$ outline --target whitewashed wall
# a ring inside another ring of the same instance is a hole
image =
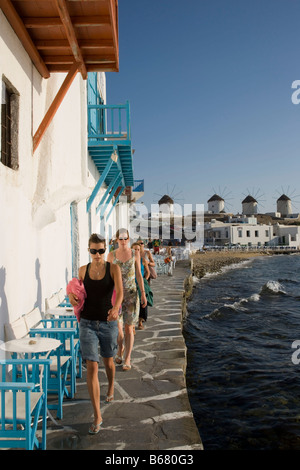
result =
[[[20,94],[19,122],[19,170],[15,171],[0,164],[0,341],[4,339],[4,324],[14,320],[38,306],[44,312],[45,298],[64,287],[72,275],[71,227],[70,206],[72,201],[77,201],[78,219],[78,244],[79,264],[86,264],[89,259],[87,248],[89,233],[89,217],[86,211],[86,201],[100,176],[87,153],[87,135],[86,82],[82,80],[81,75],[77,75],[35,153],[32,153],[32,137],[65,78],[65,74],[55,74],[47,80],[41,78],[20,42],[0,10],[0,77],[6,77]],[[103,188],[92,206],[91,223],[91,231],[99,231],[99,218],[95,213],[95,209],[103,194]],[[110,217],[111,232],[115,231],[115,213]],[[105,93],[105,74],[101,78],[102,93]]]
[[[250,244],[254,246],[259,245],[257,244],[263,245],[271,241],[272,237],[272,227],[268,225],[258,225],[242,224],[239,226],[233,226],[228,228],[231,232],[231,243],[236,244],[246,245]],[[239,233],[241,229],[242,236],[240,238]]]
[[[290,247],[299,248],[300,244],[300,226],[283,225],[275,224],[277,225],[255,224],[256,225],[248,224],[239,224],[241,225],[225,224],[219,223],[217,227],[210,226],[210,224],[206,224],[205,229],[205,237],[210,239],[210,244],[212,239],[212,238],[219,239],[225,242],[233,244],[247,245],[251,244],[253,246],[261,245],[262,246],[266,244],[277,245],[284,243]],[[238,236],[240,231],[241,231],[242,236]],[[218,239],[215,243],[218,244]]]
[[[297,226],[296,226],[274,225],[273,230],[274,238],[272,239],[277,240],[278,240],[278,243],[283,243],[283,242],[289,246],[292,247],[299,249],[300,245],[300,227],[298,226]]]

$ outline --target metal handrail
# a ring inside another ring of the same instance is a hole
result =
[[[114,105],[94,104],[88,105],[88,139],[107,140],[131,140],[130,119],[130,108],[128,100],[124,105]]]

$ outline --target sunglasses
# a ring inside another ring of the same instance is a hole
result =
[[[90,253],[94,255],[98,253],[100,254],[100,255],[105,253],[106,250],[103,248],[99,249],[89,249]]]
[[[128,240],[128,237],[119,237],[119,240]]]

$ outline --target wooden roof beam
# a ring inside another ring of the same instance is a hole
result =
[[[48,67],[50,73],[57,73],[66,72],[66,65],[64,64],[49,64]],[[114,64],[108,63],[105,64],[101,63],[101,71],[106,72],[118,72]],[[86,64],[87,71],[90,72],[99,72],[99,64]]]
[[[43,78],[50,78],[50,73],[40,55],[28,33],[28,32],[24,26],[23,22],[12,4],[11,0],[0,0],[0,7],[17,35],[22,43],[26,51],[30,57],[35,66]]]
[[[35,44],[38,50],[62,49],[69,49],[70,47],[69,41],[64,39],[44,39],[42,40],[37,40]],[[104,40],[90,39],[92,40],[86,39],[81,39],[83,40],[78,40],[78,42],[80,49],[104,49],[113,47],[113,43],[111,39]]]
[[[73,54],[76,61],[80,64],[79,67],[82,77],[85,81],[87,78],[87,72],[83,58],[79,47],[74,29],[65,0],[55,0],[56,5],[62,22]]]
[[[42,121],[33,138],[33,153],[36,150],[42,138],[53,118],[62,101],[71,85],[78,71],[78,66],[81,64],[74,62],[71,68],[53,101],[45,115]]]
[[[107,54],[102,56],[96,55],[89,55],[85,56],[85,65],[98,63],[100,64],[115,63],[115,57],[112,55]],[[73,64],[74,60],[74,59],[72,55],[50,55],[44,58],[47,65],[50,64]],[[80,64],[77,65],[80,67]]]
[[[24,17],[23,20],[25,27],[29,29],[32,28],[49,28],[53,27],[62,26],[61,18],[57,17]],[[110,25],[110,16],[76,16],[71,18],[72,25],[77,27],[96,26],[101,26]],[[9,1],[7,0],[0,0],[3,1]]]
[[[107,1],[108,0],[68,0],[68,2],[96,2],[103,3]],[[16,0],[19,2],[24,3],[28,2],[32,2],[34,0]],[[49,2],[49,0],[38,0],[39,3],[45,2]]]

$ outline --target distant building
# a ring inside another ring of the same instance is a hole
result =
[[[288,216],[292,214],[292,208],[291,199],[287,196],[284,194],[282,194],[277,200],[277,213],[278,211],[281,215],[281,217],[290,217]]]
[[[159,208],[159,212],[163,214],[167,214],[172,215],[174,214],[174,203],[173,199],[169,196],[168,195],[164,195],[158,202]]]
[[[210,246],[250,246],[254,247],[282,245],[299,249],[300,245],[300,226],[285,225],[275,224],[277,225],[258,224],[255,217],[248,218],[243,215],[240,219],[234,218],[232,222],[227,223],[213,219],[209,222],[205,223],[204,228],[204,244]]]
[[[254,198],[250,195],[248,195],[242,202],[242,214],[246,215],[250,215],[257,214],[257,202],[255,198]]]
[[[224,211],[224,199],[218,195],[216,194],[215,194],[207,201],[208,205],[208,211],[214,214],[220,213]]]

